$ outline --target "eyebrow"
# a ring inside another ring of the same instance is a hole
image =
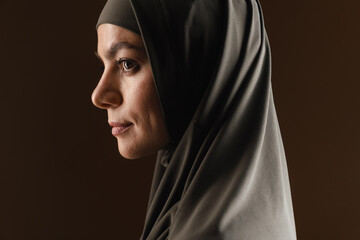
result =
[[[115,57],[116,52],[121,49],[130,49],[143,50],[144,48],[133,45],[127,42],[115,42],[117,43],[113,43],[106,51],[105,49],[105,56],[110,59]],[[96,50],[95,51],[95,55],[102,61],[101,57],[100,56]]]

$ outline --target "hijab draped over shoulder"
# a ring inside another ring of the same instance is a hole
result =
[[[97,24],[106,22],[125,27],[141,35],[150,61],[158,94],[171,140],[169,146],[158,153],[144,228],[141,239],[152,240],[215,240],[219,239],[232,240],[296,240],[294,219],[285,154],[274,105],[270,79],[271,75],[271,62],[269,45],[260,5],[257,0],[108,0]]]

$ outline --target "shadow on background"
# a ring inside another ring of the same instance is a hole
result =
[[[0,218],[0,239],[9,240],[36,239],[138,239],[142,230],[154,163],[152,158],[133,161],[121,159],[117,151],[116,141],[111,135],[105,111],[96,109],[91,103],[90,96],[100,76],[99,64],[94,54],[96,47],[95,23],[105,1],[31,1],[19,0],[0,2],[0,19],[2,26],[0,36],[1,70],[0,75],[1,81]],[[358,1],[272,1],[262,0],[266,26],[272,50],[274,95],[287,156],[292,189],[298,239],[356,239],[360,237],[359,223],[360,201],[358,172],[360,163],[360,110],[358,63],[360,35],[358,10],[360,6]]]

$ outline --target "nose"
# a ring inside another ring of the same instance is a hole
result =
[[[122,96],[115,80],[108,76],[104,73],[98,84],[94,90],[91,96],[91,99],[94,105],[99,108],[103,109],[114,108],[118,106],[122,103]]]

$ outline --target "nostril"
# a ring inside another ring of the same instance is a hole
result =
[[[100,106],[102,107],[100,108],[107,109],[114,107],[113,105],[104,103]]]

